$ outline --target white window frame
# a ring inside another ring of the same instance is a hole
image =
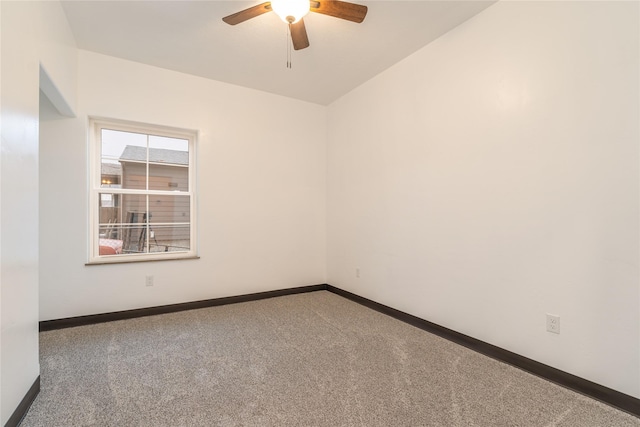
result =
[[[196,204],[196,159],[197,131],[121,120],[89,117],[89,168],[89,219],[88,264],[126,263],[131,262],[152,261],[197,258]],[[189,196],[190,204],[189,220],[190,230],[190,249],[183,251],[161,252],[109,255],[99,255],[100,230],[99,217],[100,193],[146,195],[161,195],[176,196],[176,191],[126,189],[118,188],[101,188],[101,169],[102,163],[101,136],[104,129],[188,140],[189,154],[188,191],[180,191],[180,196]]]

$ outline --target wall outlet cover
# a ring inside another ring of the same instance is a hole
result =
[[[553,333],[559,334],[560,332],[560,316],[547,313],[546,315],[546,319],[547,331]]]

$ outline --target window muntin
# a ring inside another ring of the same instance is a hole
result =
[[[137,261],[192,257],[196,256],[195,247],[194,179],[195,175],[195,132],[126,122],[91,119],[91,178],[90,263]]]

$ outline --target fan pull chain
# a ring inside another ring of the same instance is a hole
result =
[[[290,43],[291,37],[291,25],[290,23],[287,27],[287,36],[286,40],[287,46],[287,68],[290,69],[292,68],[291,49],[291,41]]]

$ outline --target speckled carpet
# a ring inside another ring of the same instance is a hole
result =
[[[41,391],[23,422],[22,427],[91,426],[485,426],[640,426],[639,419],[362,306],[327,291],[321,291],[257,301],[59,330],[41,333]]]

